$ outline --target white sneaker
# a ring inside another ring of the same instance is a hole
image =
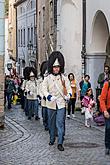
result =
[[[74,119],[76,117],[73,113],[72,116]]]
[[[70,115],[67,115],[67,118],[70,119]]]
[[[89,128],[90,126],[91,125],[85,124],[85,127]]]

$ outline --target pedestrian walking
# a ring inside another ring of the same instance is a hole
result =
[[[89,88],[86,93],[86,94],[82,100],[82,105],[84,106],[85,112],[85,126],[87,127],[91,127],[91,123],[93,120],[93,108],[95,105],[95,100],[94,102],[93,98],[91,98],[92,93],[92,89],[90,88]]]
[[[54,145],[55,140],[56,136],[56,129],[57,127],[58,139],[58,145],[57,147],[59,151],[64,151],[63,143],[64,139],[65,129],[65,117],[66,109],[65,100],[71,99],[70,98],[71,95],[72,97],[72,92],[70,84],[68,78],[63,74],[64,72],[64,58],[60,51],[53,51],[49,57],[48,66],[48,76],[44,78],[43,85],[43,91],[44,95],[46,98],[46,105],[48,109],[48,116],[49,128],[50,140],[49,145]],[[65,94],[66,92],[66,96]]]
[[[46,98],[43,93],[43,92],[42,88],[43,90],[43,85],[42,87],[43,83],[44,77],[46,77],[48,72],[47,69],[48,63],[49,62],[46,61],[42,62],[40,69],[41,74],[40,72],[41,79],[40,82],[40,92],[39,92],[41,99],[42,114],[43,121],[43,125],[45,130],[48,131],[49,127],[48,129],[48,110],[46,106]]]
[[[84,96],[85,96],[88,89],[91,88],[91,83],[89,82],[90,78],[90,76],[86,74],[84,77],[85,78],[81,80],[79,84],[79,94],[78,92],[79,96],[78,97],[80,98],[81,104],[81,114],[84,114],[84,108],[83,110],[82,100]]]
[[[5,90],[6,94],[5,94],[7,98],[8,105],[8,109],[11,109],[13,107],[11,106],[12,100],[12,96],[16,93],[16,89],[13,79],[9,76],[11,75],[6,75],[5,84]]]
[[[39,92],[38,91],[39,88],[38,81],[35,76],[35,74],[34,70],[32,70],[29,75],[29,82],[28,80],[26,84],[26,88],[25,88],[27,93],[28,105],[28,120],[31,120],[31,117],[33,117],[35,113],[35,120],[39,120],[40,118],[39,119],[38,108],[39,105],[38,104],[38,99],[37,97]]]
[[[75,109],[76,97],[77,93],[76,95],[77,91],[75,90],[77,90],[76,85],[76,81],[73,73],[71,73],[68,75],[68,79],[69,79],[72,91],[72,96],[71,96],[69,101],[68,104],[68,110],[67,108],[68,113],[67,118],[70,119],[70,114],[72,109],[72,116],[74,119],[75,115],[74,113]]]
[[[103,87],[102,90],[100,97],[100,108],[104,115],[105,119],[105,153],[106,155],[110,155],[110,80],[107,82],[105,82]]]

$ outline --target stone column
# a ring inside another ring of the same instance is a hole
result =
[[[4,63],[5,47],[5,14],[4,5],[5,1],[4,3],[5,0],[0,0],[0,128],[3,128],[4,126]]]

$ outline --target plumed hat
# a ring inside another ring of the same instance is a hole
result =
[[[25,67],[23,71],[23,75],[25,80],[29,80],[30,78],[30,73],[33,72],[33,73],[37,79],[37,72],[35,68],[31,67],[27,66],[29,67]]]
[[[46,70],[48,70],[48,61],[43,61],[40,68],[40,75],[43,79],[44,77],[44,73],[45,75]]]
[[[31,77],[35,76],[33,72],[31,71],[29,76]]]
[[[58,59],[57,57],[53,65],[54,66],[60,66]]]
[[[60,66],[60,73],[64,73],[64,69],[65,63],[64,58],[61,52],[57,51],[53,51],[50,55],[49,57],[48,64],[48,72],[51,73],[52,73],[53,69],[53,66]]]

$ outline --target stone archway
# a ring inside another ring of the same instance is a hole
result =
[[[94,53],[101,53],[99,52],[103,53],[101,52],[105,53],[106,51],[106,47],[108,39],[109,34],[109,30],[107,20],[103,12],[101,11],[97,11],[94,17],[92,29],[92,35],[90,51]]]
[[[89,53],[87,54],[86,63],[87,72],[90,76],[91,77],[91,81],[94,92],[95,94],[95,88],[98,86],[97,81],[98,77],[101,72],[103,72],[105,62],[107,55],[107,44],[109,36],[109,29],[108,25],[107,20],[103,12],[101,11],[97,11],[94,17],[92,25],[91,41],[90,44]]]

